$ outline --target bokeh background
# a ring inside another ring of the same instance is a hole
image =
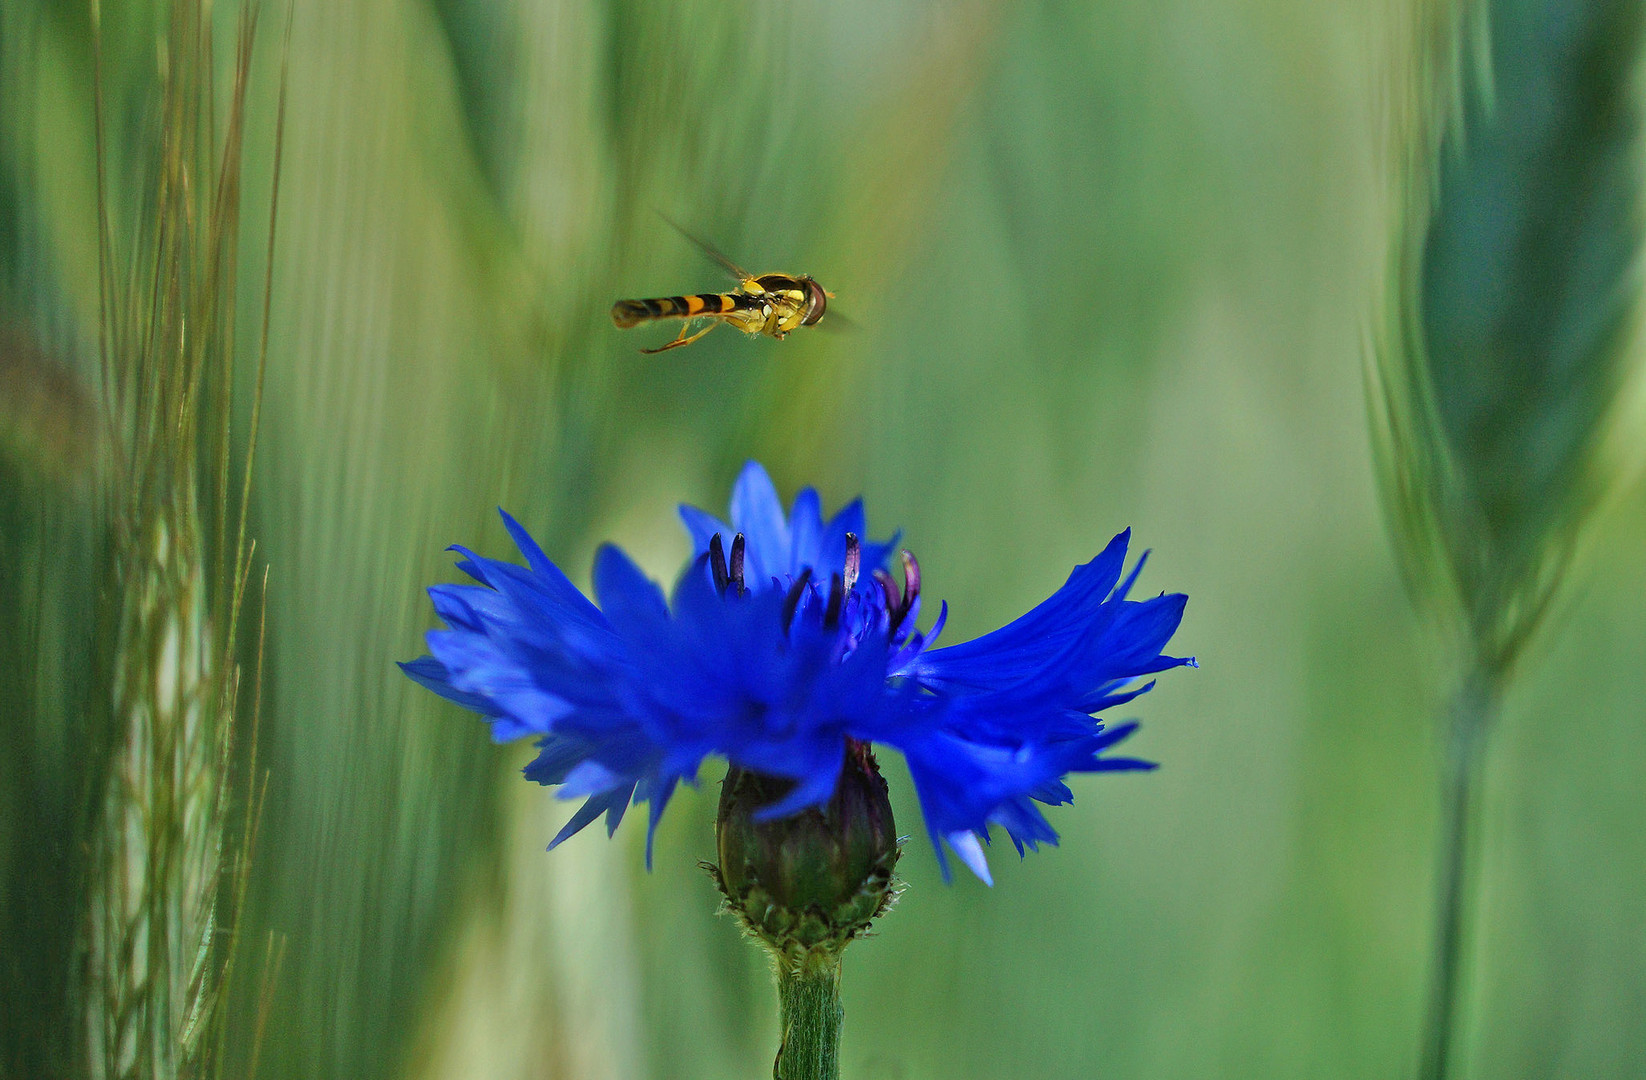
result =
[[[478,720],[416,688],[396,671],[434,621],[423,587],[456,577],[445,544],[510,553],[495,507],[509,507],[580,583],[598,542],[615,538],[665,581],[688,554],[675,503],[720,507],[743,460],[765,461],[785,494],[815,483],[830,507],[863,493],[875,534],[901,527],[961,641],[1027,610],[1124,526],[1154,552],[1140,588],[1191,595],[1177,647],[1201,659],[1131,707],[1156,774],[1086,777],[1054,819],[1065,845],[1024,860],[996,845],[996,886],[940,882],[905,775],[889,770],[908,849],[902,902],[846,959],[844,1073],[851,1078],[1392,1077],[1410,1072],[1425,976],[1440,710],[1453,659],[1408,603],[1378,506],[1366,424],[1363,357],[1385,241],[1383,90],[1397,29],[1392,5],[1298,0],[747,2],[740,0],[294,0],[268,370],[249,527],[269,572],[260,756],[270,784],[244,918],[250,959],[230,995],[236,1074],[268,1078],[714,1078],[766,1076],[776,1042],[775,1002],[761,957],[739,938],[697,861],[711,857],[715,775],[670,808],[647,874],[639,821],[543,850],[572,808],[517,778],[528,748],[491,746]],[[0,2],[0,304],[7,318],[0,445],[0,957],[13,1003],[72,949],[74,896],[58,866],[75,841],[76,707],[96,595],[75,386],[94,381],[98,314],[91,22],[83,4]],[[1646,491],[1634,486],[1600,522],[1569,597],[1512,692],[1486,780],[1477,962],[1468,971],[1466,1052],[1473,1077],[1646,1075]],[[667,330],[614,331],[606,311],[616,297],[716,289],[723,279],[657,213],[705,234],[749,268],[816,274],[857,328],[752,342],[725,330],[686,350],[644,358]],[[105,13],[106,124],[128,134],[152,123],[139,82],[166,5],[131,2]],[[268,206],[284,10],[273,4],[260,34],[248,106],[247,220]],[[265,232],[249,227],[242,244],[241,339],[255,340]],[[215,11],[227,65],[237,9]],[[255,978],[271,939],[282,962]]]

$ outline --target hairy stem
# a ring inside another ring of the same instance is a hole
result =
[[[800,960],[781,960],[778,971],[781,1040],[773,1071],[774,1080],[839,1080],[839,1045],[843,1016],[839,995],[841,960],[839,952],[814,948]]]
[[[1441,817],[1436,878],[1436,917],[1430,984],[1419,1059],[1418,1080],[1444,1080],[1455,1071],[1453,1051],[1459,1011],[1459,978],[1465,937],[1464,910],[1471,881],[1471,831],[1486,742],[1499,707],[1499,682],[1486,665],[1476,664],[1458,691],[1452,707],[1441,795]]]

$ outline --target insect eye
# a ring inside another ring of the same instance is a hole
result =
[[[826,311],[827,297],[825,292],[819,284],[810,278],[803,279],[807,292],[807,302],[804,316],[802,320],[802,325],[812,325],[816,323],[822,318]]]

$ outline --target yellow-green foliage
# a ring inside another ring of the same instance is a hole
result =
[[[1593,511],[1617,481],[1617,459],[1604,453],[1622,389],[1638,364],[1643,171],[1637,84],[1641,45],[1640,5],[1624,0],[1559,0],[1529,5],[1434,0],[1417,4],[1405,82],[1397,82],[1394,140],[1398,202],[1384,328],[1377,346],[1373,405],[1389,500],[1408,562],[1429,587],[1439,585],[1458,600],[1471,652],[1495,672],[1507,672],[1541,621]]]
[[[99,382],[108,425],[101,520],[108,534],[99,626],[104,654],[91,694],[95,707],[108,708],[106,767],[93,782],[80,989],[86,1075],[141,1080],[212,1075],[222,1062],[221,1001],[242,890],[233,860],[247,854],[250,831],[237,838],[231,829],[233,736],[240,707],[239,620],[249,580],[251,551],[244,534],[245,481],[230,474],[237,450],[249,470],[250,446],[232,446],[241,161],[255,12],[241,17],[225,101],[216,99],[210,9],[195,0],[178,0],[161,13],[164,32],[153,39],[155,67],[113,84],[142,102],[149,121],[121,140],[105,113],[111,96],[99,10],[92,8],[99,223]]]

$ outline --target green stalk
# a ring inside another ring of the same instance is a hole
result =
[[[844,1012],[840,1000],[841,952],[820,948],[808,951],[800,960],[784,960],[778,970],[781,1040],[773,1071],[774,1080],[839,1080],[839,1045]]]
[[[1418,1072],[1419,1080],[1444,1080],[1453,1070],[1453,1045],[1458,1025],[1460,969],[1466,938],[1464,912],[1471,885],[1471,835],[1485,746],[1500,706],[1500,681],[1485,663],[1476,663],[1454,699],[1441,794],[1441,826],[1438,851],[1434,950]]]
[[[725,907],[770,956],[779,994],[781,1039],[773,1069],[774,1080],[839,1080],[839,1039],[844,1018],[839,993],[843,950],[891,906],[897,894],[892,875],[900,850],[887,788],[868,745],[847,739],[845,762],[829,803],[769,822],[757,821],[759,809],[783,799],[795,782],[731,766],[724,781],[717,820],[718,866],[706,864],[726,900]],[[743,537],[737,536],[733,551],[739,551]]]

